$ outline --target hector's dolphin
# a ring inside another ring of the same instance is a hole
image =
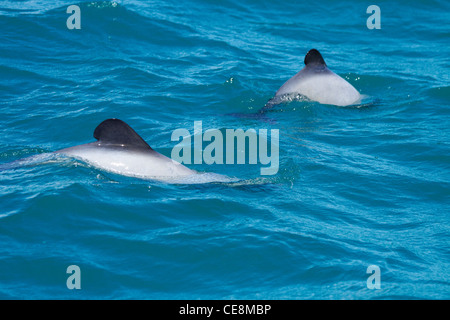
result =
[[[283,97],[293,94],[300,94],[311,100],[324,104],[328,104],[340,106],[346,106],[359,103],[361,99],[359,92],[348,82],[330,70],[328,68],[321,54],[315,49],[311,49],[306,55],[304,61],[305,67],[280,87],[275,96],[269,103],[275,104],[283,101]]]
[[[12,162],[0,164],[0,173],[5,170],[13,170],[27,166],[51,162],[58,160],[60,156],[78,159],[98,168],[117,174],[148,180],[157,180],[171,183],[190,184],[198,184],[218,182],[228,183],[239,182],[239,179],[211,172],[199,172],[188,168],[180,163],[165,156],[155,151],[126,123],[118,119],[107,119],[98,125],[93,133],[97,141],[64,149],[49,153],[43,153],[16,160]]]
[[[160,180],[161,179],[183,177],[198,173],[188,168],[181,164],[155,151],[127,124],[121,120],[117,119],[108,119],[99,124],[94,131],[94,138],[99,141],[68,148],[56,151],[55,152],[76,158],[84,161],[92,165],[109,171],[127,176]]]

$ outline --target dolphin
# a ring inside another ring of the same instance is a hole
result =
[[[175,178],[185,177],[197,174],[197,171],[192,170],[181,164],[159,153],[153,149],[127,124],[123,121],[118,119],[107,119],[98,125],[94,131],[94,137],[97,141],[56,151],[54,153],[61,154],[81,160],[96,167],[115,173],[127,176],[142,178],[148,178],[158,180],[164,180]]]
[[[153,149],[127,124],[123,121],[118,119],[107,119],[98,125],[94,131],[94,137],[97,141],[63,149],[52,152],[39,154],[20,159],[7,163],[0,163],[0,172],[5,171],[57,161],[60,156],[74,158],[100,169],[121,175],[148,180],[155,180],[169,183],[182,184],[227,183],[237,183],[241,179],[211,172],[200,172],[190,169],[178,162],[159,153]]]
[[[283,97],[290,96],[294,94],[300,94],[311,100],[316,101],[323,104],[327,104],[339,106],[346,106],[359,103],[361,99],[361,95],[352,85],[329,69],[319,51],[315,49],[311,49],[306,55],[304,59],[305,67],[282,85],[276,93],[274,98],[270,100],[268,104],[275,104],[283,101]]]

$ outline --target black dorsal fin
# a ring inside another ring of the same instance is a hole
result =
[[[315,49],[310,49],[312,50],[309,50],[305,57],[304,62],[306,66],[311,65],[322,65],[326,66],[326,64],[322,56],[319,51]]]
[[[131,127],[127,124],[121,120],[117,119],[107,119],[98,125],[94,131],[94,138],[98,140],[101,143],[109,144],[114,145],[131,148],[153,150]]]

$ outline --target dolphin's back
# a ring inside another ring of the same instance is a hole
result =
[[[124,122],[118,119],[109,119],[102,122],[94,131],[94,137],[99,141],[63,149],[56,152],[82,160],[97,167],[119,174],[144,178],[175,177],[190,175],[196,172],[173,160],[155,151],[130,127]]]
[[[345,106],[354,104],[360,101],[361,97],[358,91],[349,83],[338,75],[333,72],[328,68],[319,52],[313,48],[305,57],[305,67],[294,76],[284,83],[274,96],[279,98],[284,95],[295,94],[300,94],[307,97],[308,99],[316,101],[323,104],[328,104],[340,106]]]

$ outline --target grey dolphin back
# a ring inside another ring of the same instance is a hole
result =
[[[107,119],[98,125],[94,131],[94,138],[98,140],[100,143],[105,144],[125,147],[134,149],[147,150],[153,150],[130,126],[123,121],[118,119]]]

